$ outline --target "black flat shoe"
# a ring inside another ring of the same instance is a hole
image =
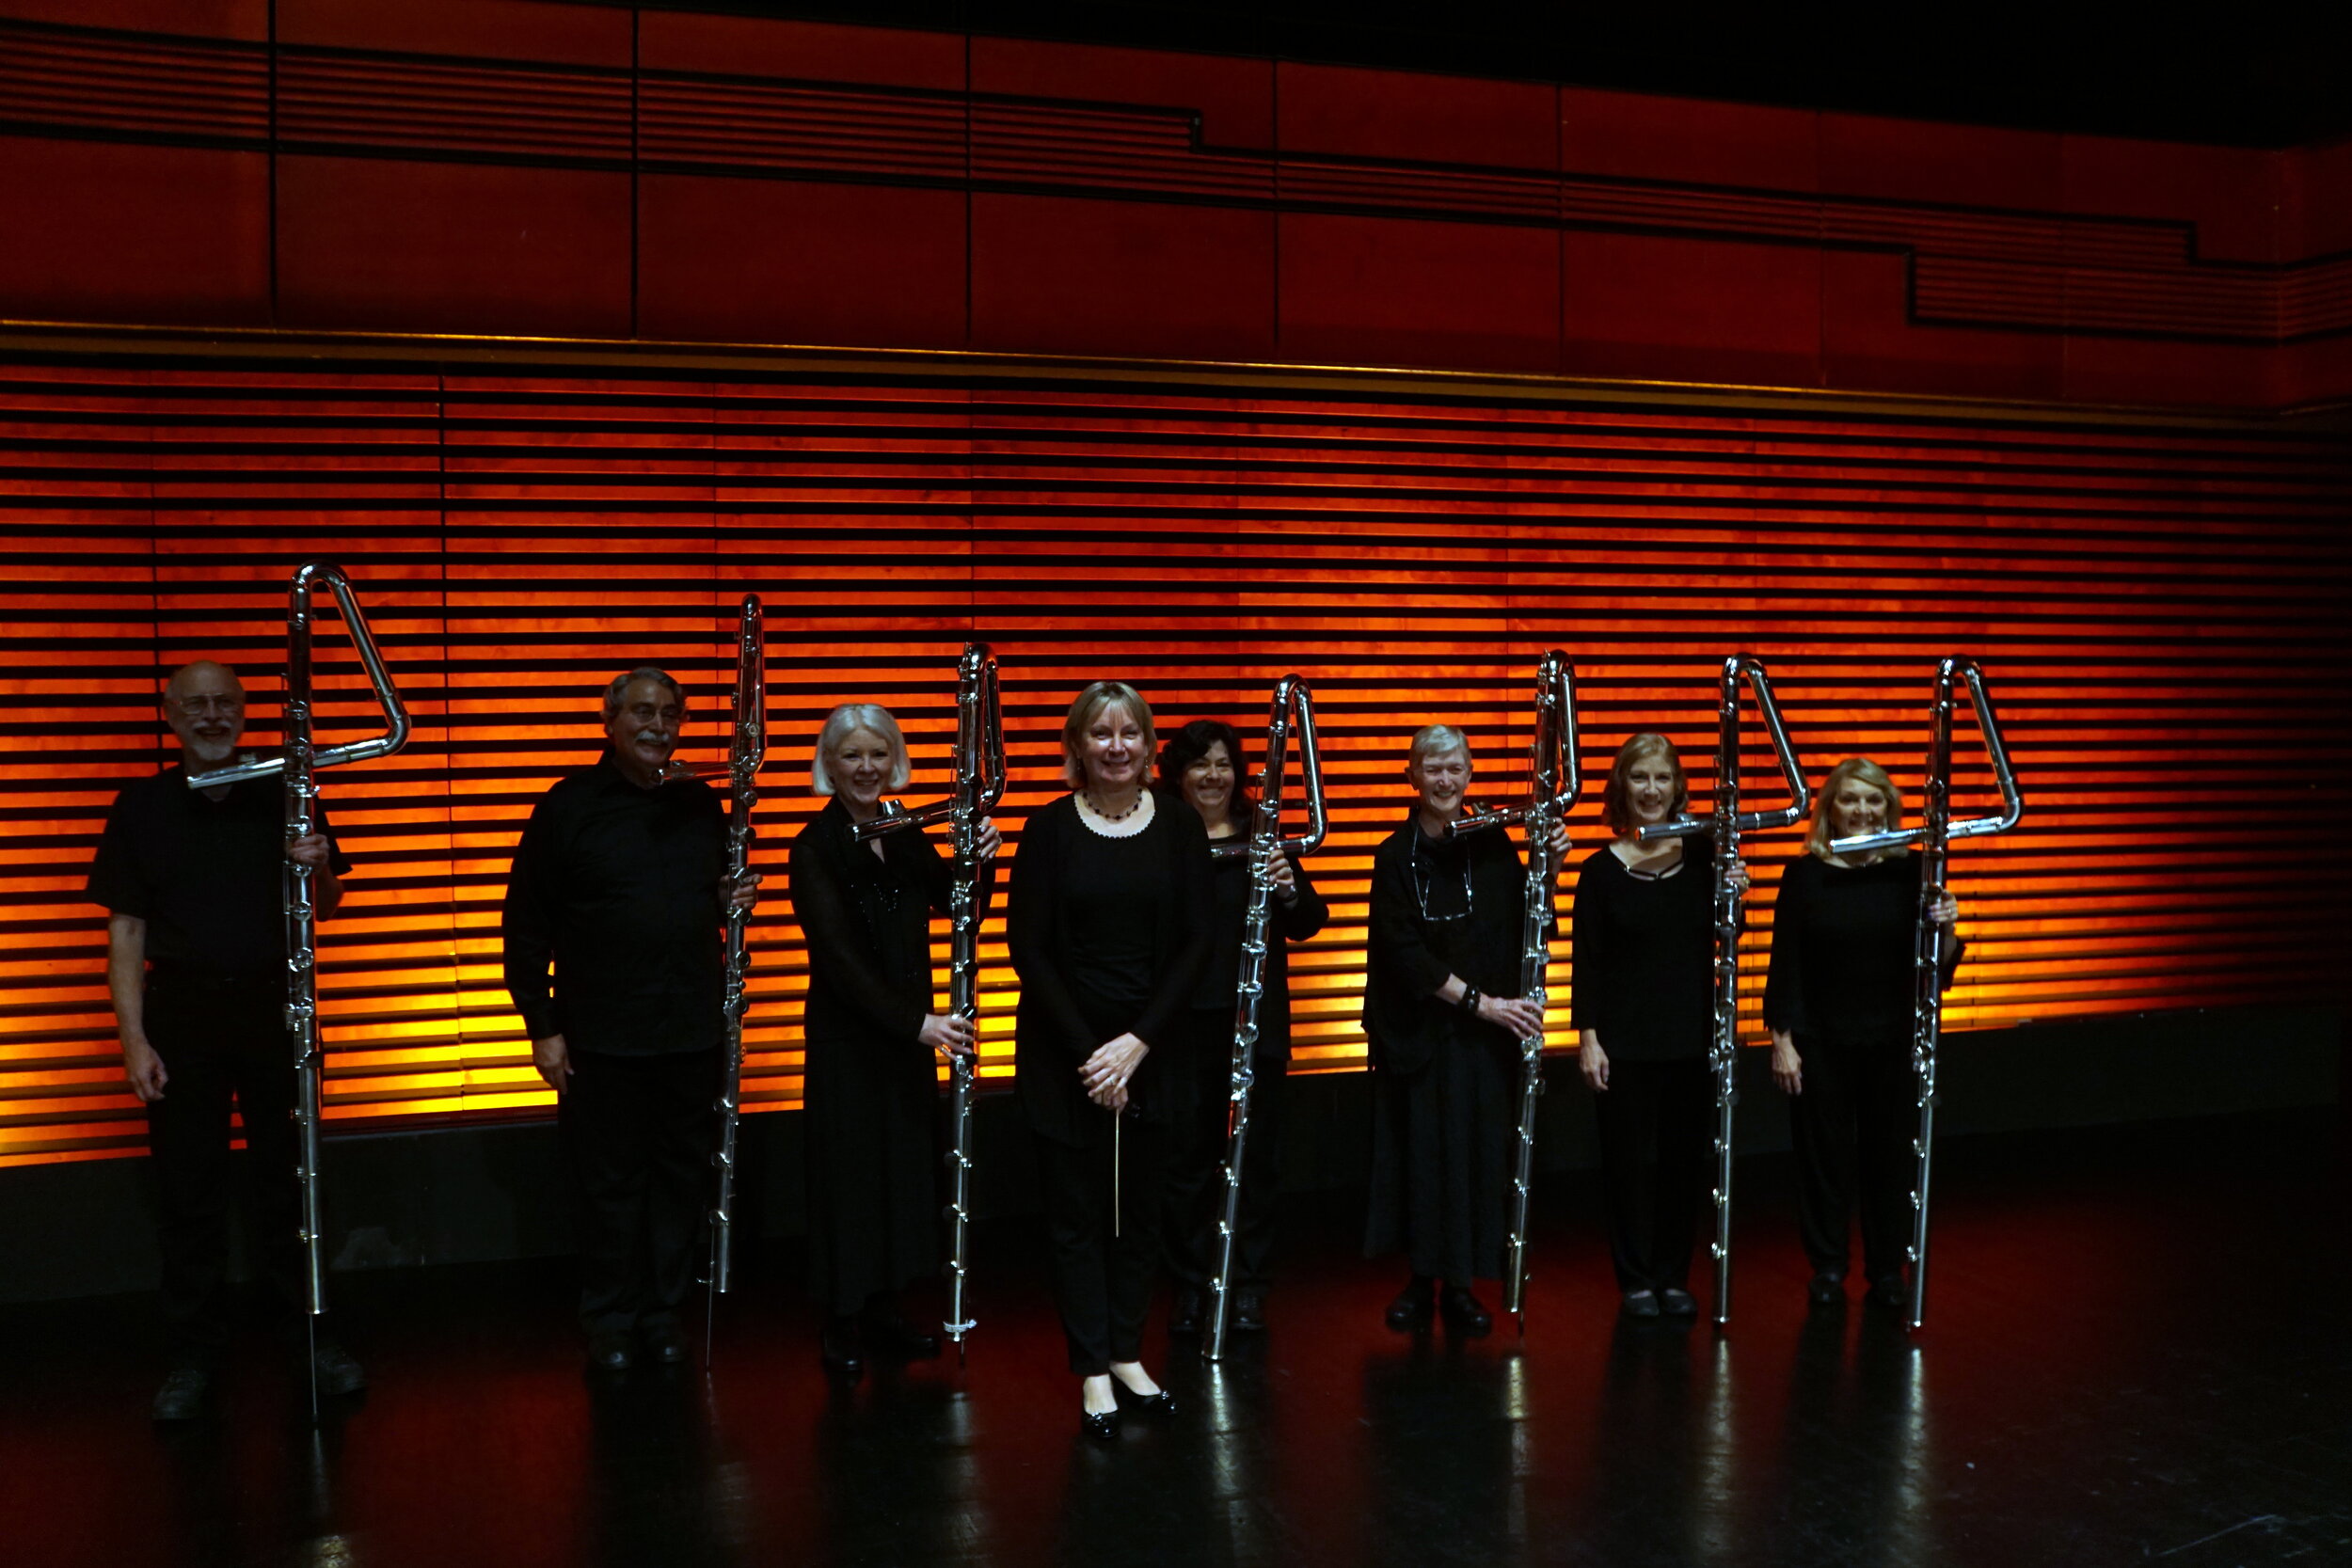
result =
[[[1664,1316],[1677,1318],[1696,1318],[1697,1305],[1692,1293],[1682,1288],[1667,1287],[1657,1292],[1660,1310]]]
[[[1443,1294],[1440,1308],[1447,1326],[1456,1333],[1471,1337],[1481,1337],[1489,1333],[1492,1326],[1492,1317],[1470,1288],[1455,1286],[1448,1289]]]
[[[587,1364],[590,1370],[604,1373],[618,1373],[628,1371],[634,1361],[628,1337],[621,1331],[603,1331],[590,1336],[587,1351]]]
[[[647,1354],[655,1362],[661,1365],[677,1365],[686,1361],[690,1354],[688,1341],[681,1328],[675,1323],[660,1323],[643,1326],[642,1335]]]
[[[874,1355],[905,1361],[933,1359],[940,1354],[941,1347],[938,1336],[916,1328],[902,1318],[894,1315],[888,1318],[867,1318],[862,1325],[866,1349]]]
[[[1173,1335],[1195,1335],[1202,1332],[1206,1307],[1205,1292],[1195,1287],[1180,1287],[1175,1294],[1168,1323],[1168,1332]]]
[[[1161,1420],[1173,1419],[1179,1411],[1173,1393],[1163,1387],[1150,1397],[1136,1393],[1114,1377],[1113,1384],[1115,1398],[1121,1410],[1131,1410]]]
[[[1111,1410],[1101,1412],[1082,1412],[1081,1430],[1085,1435],[1099,1442],[1115,1441],[1120,1432],[1120,1411],[1115,1407]]]
[[[1899,1273],[1879,1277],[1872,1282],[1867,1298],[1871,1305],[1890,1310],[1899,1311],[1907,1308],[1909,1302],[1909,1291],[1903,1278]]]
[[[1385,1317],[1387,1327],[1395,1332],[1416,1332],[1428,1327],[1434,1309],[1434,1293],[1430,1286],[1415,1283],[1407,1286],[1387,1307]]]
[[[1256,1290],[1245,1290],[1235,1293],[1231,1326],[1236,1331],[1253,1333],[1262,1332],[1265,1329],[1263,1291]]]
[[[1626,1316],[1642,1319],[1653,1319],[1660,1316],[1661,1309],[1656,1293],[1648,1290],[1637,1290],[1621,1292],[1621,1309]]]
[[[1814,1306],[1828,1306],[1841,1303],[1845,1300],[1844,1273],[1837,1271],[1823,1270],[1815,1274],[1807,1285],[1808,1299]]]
[[[855,1384],[865,1370],[859,1339],[852,1321],[827,1323],[820,1336],[820,1356],[828,1374],[845,1383]]]
[[[206,1412],[215,1382],[210,1366],[191,1361],[174,1365],[157,1390],[151,1407],[152,1418],[160,1423],[191,1420]]]

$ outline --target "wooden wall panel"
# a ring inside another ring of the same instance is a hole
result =
[[[1357,1068],[1368,852],[1403,816],[1402,746],[1414,724],[1445,717],[1470,728],[1485,789],[1517,788],[1534,656],[1564,645],[1580,665],[1590,774],[1631,729],[1662,726],[1683,745],[1701,794],[1710,772],[1714,666],[1741,647],[1768,659],[1811,772],[1866,750],[1915,784],[1931,661],[1957,649],[1985,662],[2032,805],[2023,830],[1954,851],[1971,957],[1950,1003],[1953,1027],[2323,997],[2346,912],[2352,854],[2331,835],[2280,830],[2338,819],[2352,772],[2352,719],[2342,686],[2352,450],[2256,425],[2059,421],[2037,417],[1521,402],[1417,390],[1314,396],[1238,376],[1217,385],[1025,383],[942,362],[915,372],[680,379],[389,365],[344,374],[282,363],[209,365],[0,362],[0,680],[9,695],[0,807],[9,828],[0,886],[0,1163],[136,1153],[143,1126],[120,1076],[103,985],[103,923],[80,883],[113,790],[166,756],[154,699],[162,673],[199,654],[237,663],[255,691],[255,740],[272,740],[284,572],[309,556],[346,565],[418,716],[417,740],[399,758],[328,775],[326,799],[358,866],[345,910],[322,928],[329,1114],[338,1130],[546,1113],[498,973],[497,908],[516,832],[547,783],[597,750],[596,689],[628,663],[665,662],[693,689],[689,751],[718,759],[736,595],[766,596],[778,727],[757,865],[772,873],[808,813],[807,745],[833,703],[882,700],[908,727],[919,801],[938,793],[952,736],[952,658],[968,636],[993,640],[1002,657],[1014,782],[1001,815],[1009,832],[1059,790],[1056,733],[1070,694],[1098,674],[1136,679],[1166,721],[1216,714],[1256,731],[1271,679],[1299,669],[1319,696],[1336,828],[1313,869],[1338,916],[1296,961],[1302,1072]],[[802,941],[779,895],[755,922],[749,1101],[764,1110],[798,1101]],[[984,932],[985,1073],[1003,1086],[1014,991],[998,919]],[[330,728],[368,721],[361,674],[331,631],[320,641]],[[1756,953],[1766,942],[1782,838],[1757,840]],[[1582,847],[1599,844],[1597,782],[1572,820]],[[1574,967],[1565,942],[1554,964],[1556,1044]],[[1963,797],[1990,799],[1972,761]]]

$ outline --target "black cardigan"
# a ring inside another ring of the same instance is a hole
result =
[[[929,943],[931,913],[950,914],[954,866],[921,829],[904,829],[882,836],[882,858],[854,840],[852,819],[837,796],[792,841],[789,866],[791,900],[806,941],[811,966],[803,1032],[811,1042],[875,1038],[895,1042],[914,1042],[937,998]],[[982,863],[975,900],[984,916],[995,876],[993,859]]]
[[[1089,1099],[1076,1070],[1097,1049],[1124,1029],[1152,1048],[1129,1086],[1132,1113],[1159,1119],[1166,1116],[1153,1087],[1178,1040],[1178,1021],[1188,1007],[1213,942],[1211,862],[1204,827],[1191,807],[1162,796],[1154,801],[1155,818],[1137,837],[1159,847],[1165,867],[1135,914],[1148,927],[1151,973],[1141,977],[1147,996],[1134,1018],[1106,1032],[1085,1017],[1068,970],[1071,951],[1062,891],[1074,844],[1093,832],[1078,817],[1074,798],[1066,796],[1032,815],[1025,822],[1010,873],[1008,936],[1011,958],[1022,986],[1016,1041],[1016,1094],[1034,1131],[1055,1142],[1089,1148],[1108,1133],[1112,1117]]]
[[[1524,865],[1505,832],[1494,828],[1457,839],[1429,840],[1422,835],[1415,813],[1408,811],[1405,823],[1375,847],[1371,882],[1364,1022],[1373,1068],[1407,1074],[1419,1072],[1457,1030],[1487,1044],[1509,1044],[1508,1031],[1470,1016],[1435,994],[1451,973],[1486,994],[1510,998],[1519,995],[1525,883]],[[1431,921],[1423,913],[1421,880],[1428,881],[1432,911],[1442,913],[1459,906],[1466,869],[1471,908],[1467,918]]]
[[[1770,1029],[1856,1045],[1910,1038],[1914,1023],[1914,959],[1922,858],[1915,854],[1893,854],[1867,866],[1838,866],[1807,853],[1784,867],[1773,912],[1772,942],[1763,1006],[1764,1022]],[[1941,985],[1948,990],[1965,945],[1955,936],[1946,940]]]
[[[1613,1060],[1657,1061],[1702,1057],[1709,1049],[1714,1024],[1714,884],[1711,837],[1698,835],[1684,839],[1681,869],[1663,879],[1636,877],[1609,847],[1587,857],[1578,879],[1574,912],[1572,1024],[1597,1033],[1601,1049]]]

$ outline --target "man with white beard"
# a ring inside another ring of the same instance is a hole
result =
[[[347,869],[320,806],[312,834],[287,844],[281,784],[270,778],[191,790],[187,779],[230,763],[245,727],[245,693],[233,671],[206,659],[177,670],[165,688],[165,718],[180,742],[181,763],[123,788],[113,804],[87,883],[88,895],[109,911],[108,981],[131,1089],[146,1106],[157,1185],[161,1290],[171,1367],[152,1404],[157,1420],[191,1419],[208,1407],[230,1336],[229,1280],[232,1101],[241,1117],[258,1223],[254,1251],[290,1343],[300,1344],[307,1307],[294,1125],[295,1065],[285,1022],[288,957],[281,862],[289,858],[311,867],[314,908],[323,918],[339,905]],[[361,1367],[323,1331],[313,1353],[320,1393],[346,1394],[365,1386]]]
[[[560,779],[534,808],[515,854],[503,913],[504,979],[528,1032],[535,1068],[559,1096],[559,1118],[577,1189],[583,1282],[580,1313],[593,1370],[623,1372],[641,1349],[658,1362],[675,1365],[689,1354],[679,1310],[693,1279],[694,1244],[708,1199],[723,1042],[724,912],[729,900],[751,908],[760,878],[748,873],[731,892],[723,888],[728,860],[724,810],[717,791],[670,768],[686,713],[682,690],[667,673],[647,665],[615,677],[603,696],[607,749],[596,764]]]

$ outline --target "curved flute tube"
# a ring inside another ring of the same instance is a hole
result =
[[[1537,670],[1530,795],[1527,804],[1512,808],[1473,810],[1450,826],[1454,837],[1507,823],[1523,825],[1528,841],[1522,936],[1520,998],[1534,1002],[1540,1015],[1548,1003],[1547,977],[1559,863],[1551,843],[1552,832],[1581,793],[1574,667],[1564,651],[1554,650],[1543,656]],[[1540,1025],[1519,1040],[1520,1087],[1503,1305],[1525,1332],[1524,1292],[1536,1117],[1543,1083],[1544,1028]]]
[[[1715,960],[1713,1029],[1709,1057],[1714,1081],[1716,1120],[1713,1151],[1717,1170],[1711,1195],[1715,1219],[1713,1322],[1722,1326],[1729,1320],[1733,1159],[1742,894],[1737,881],[1740,837],[1747,832],[1792,826],[1804,816],[1810,795],[1775,702],[1764,665],[1743,653],[1725,659],[1720,675],[1717,771],[1710,815],[1639,829],[1639,841],[1710,833],[1713,847]],[[1751,689],[1789,796],[1788,804],[1770,812],[1743,813],[1740,808],[1741,684]]]
[[[1328,829],[1311,692],[1303,677],[1292,673],[1277,682],[1273,689],[1264,756],[1251,833],[1245,839],[1213,846],[1213,853],[1250,855],[1250,884],[1245,914],[1230,1075],[1227,1154],[1223,1166],[1217,1256],[1203,1341],[1203,1355],[1212,1362],[1222,1358],[1227,1329],[1260,1022],[1272,927],[1272,857],[1281,853],[1310,854],[1321,846]],[[1304,835],[1286,839],[1282,832],[1289,748],[1294,722],[1299,746],[1308,823]]]
[[[714,1108],[720,1117],[720,1140],[713,1158],[717,1175],[715,1201],[711,1212],[705,1346],[707,1367],[712,1352],[716,1297],[730,1291],[732,1277],[732,1225],[739,1143],[744,1022],[748,1006],[749,911],[730,901],[727,908],[723,1009],[725,1031],[721,1093]],[[759,772],[765,761],[767,731],[763,606],[758,594],[747,593],[739,603],[738,636],[738,669],[731,711],[726,886],[731,890],[749,869]]]
[[[949,1012],[975,1023],[974,1053],[949,1053],[951,1145],[947,1157],[952,1196],[946,1212],[951,1225],[947,1312],[942,1330],[955,1342],[960,1365],[965,1358],[965,1337],[975,1325],[967,1307],[970,1184],[977,1027],[979,836],[982,822],[1003,796],[1007,777],[997,665],[989,644],[967,642],[958,667],[955,788],[950,800],[911,814],[895,801],[884,802],[882,816],[855,826],[852,836],[858,843],[898,830],[916,829],[945,820],[950,824],[954,866],[950,908]]]
[[[189,776],[189,786],[203,789],[278,773],[284,782],[284,836],[289,847],[315,831],[318,769],[390,755],[405,746],[410,735],[409,716],[381,659],[346,575],[336,565],[313,561],[295,569],[289,583],[282,755]],[[293,1117],[296,1127],[300,1243],[303,1249],[310,1403],[313,1421],[320,1414],[315,1357],[317,1323],[326,1307],[321,1132],[321,1037],[318,1027],[312,868],[288,857],[282,864],[281,884],[287,951],[287,997],[284,1015],[296,1079]],[[386,726],[378,736],[332,747],[315,747],[312,666],[313,598],[320,585],[331,592],[381,707]]]
[[[1933,1125],[1947,931],[1932,916],[1946,892],[1948,841],[2006,832],[2022,820],[2024,803],[1981,672],[1973,660],[1955,655],[1939,663],[1931,712],[1931,736],[1921,823],[1915,828],[1834,840],[1830,847],[1838,854],[1864,852],[1915,841],[1921,846],[1920,897],[1915,938],[1915,1003],[1913,1053],[1918,1123],[1915,1139],[1909,1328],[1921,1328],[1925,1312]],[[1949,816],[1956,685],[1965,682],[2003,801],[1999,816],[1955,821]]]

